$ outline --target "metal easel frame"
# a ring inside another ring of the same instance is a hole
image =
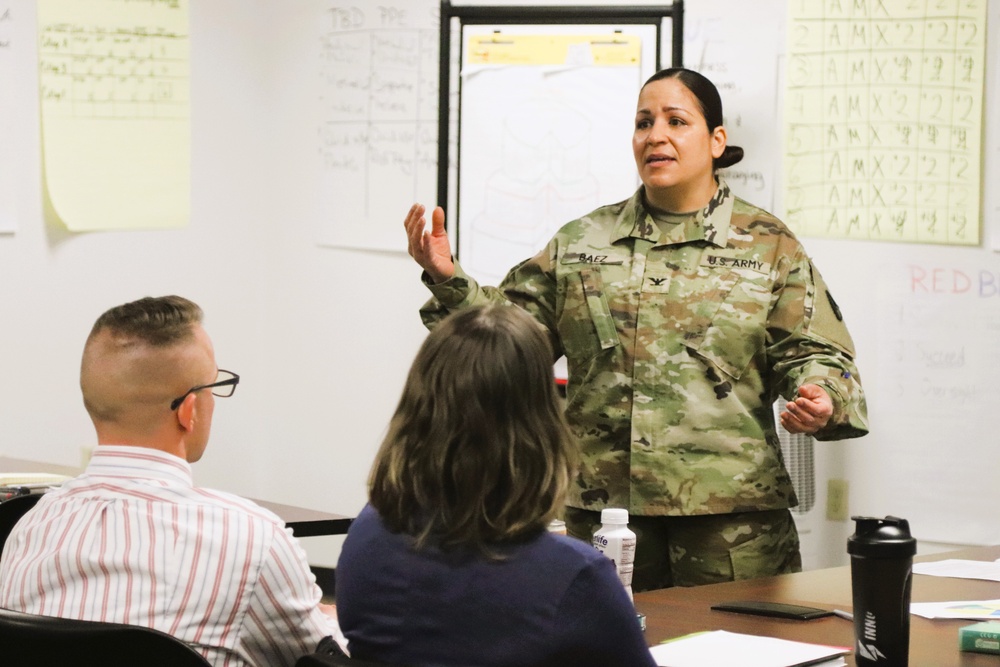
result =
[[[608,24],[649,24],[655,26],[657,38],[656,69],[661,69],[660,52],[662,20],[671,18],[671,66],[683,66],[683,0],[675,0],[670,5],[656,6],[586,6],[524,6],[502,5],[496,6],[474,5],[454,6],[447,0],[442,0],[440,10],[439,99],[437,202],[445,207],[449,201],[449,178],[451,67],[452,19],[458,19],[460,24],[483,25]]]

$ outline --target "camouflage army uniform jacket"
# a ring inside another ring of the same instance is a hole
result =
[[[480,286],[456,264],[456,274],[444,283],[429,286],[434,297],[420,310],[426,326],[431,327],[451,310],[484,303],[514,303],[526,309],[549,330],[557,357],[565,353],[568,368],[567,417],[582,446],[582,466],[567,501],[570,506],[593,510],[621,506],[638,515],[716,514],[792,507],[798,503],[781,455],[771,406],[779,394],[789,399],[803,383],[823,386],[833,398],[834,417],[815,437],[825,441],[867,434],[866,404],[855,365],[852,341],[825,283],[792,233],[777,218],[733,196],[723,181],[716,195],[704,210],[663,234],[644,209],[642,188],[629,200],[600,208],[564,226],[538,255],[514,267],[497,288]]]

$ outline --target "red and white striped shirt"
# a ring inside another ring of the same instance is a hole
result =
[[[5,546],[0,567],[0,606],[36,614],[147,626],[178,637],[200,651],[214,666],[292,665],[299,656],[313,651],[324,636],[340,633],[335,621],[318,609],[321,594],[304,553],[278,517],[250,501],[227,493],[193,487],[190,465],[180,458],[145,447],[99,446],[84,474],[45,494],[33,510],[17,523]]]

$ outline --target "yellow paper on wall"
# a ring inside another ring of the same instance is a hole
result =
[[[40,100],[45,194],[56,213],[69,230],[158,229],[186,226],[190,216],[190,65],[188,0],[38,0]]]
[[[638,35],[614,34],[573,35],[556,34],[548,35],[496,33],[488,36],[476,35],[470,38],[467,44],[466,61],[467,65],[519,65],[542,66],[546,65],[624,66],[633,67],[638,66],[641,56],[641,39]]]
[[[789,3],[787,86],[785,97],[786,147],[785,155],[786,222],[795,233],[806,236],[964,245],[980,244],[981,179],[986,0],[911,3],[895,0],[882,3]]]

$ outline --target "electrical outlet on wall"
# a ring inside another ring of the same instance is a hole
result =
[[[827,486],[826,518],[830,521],[847,521],[849,513],[848,508],[848,481],[844,479],[829,479]]]

